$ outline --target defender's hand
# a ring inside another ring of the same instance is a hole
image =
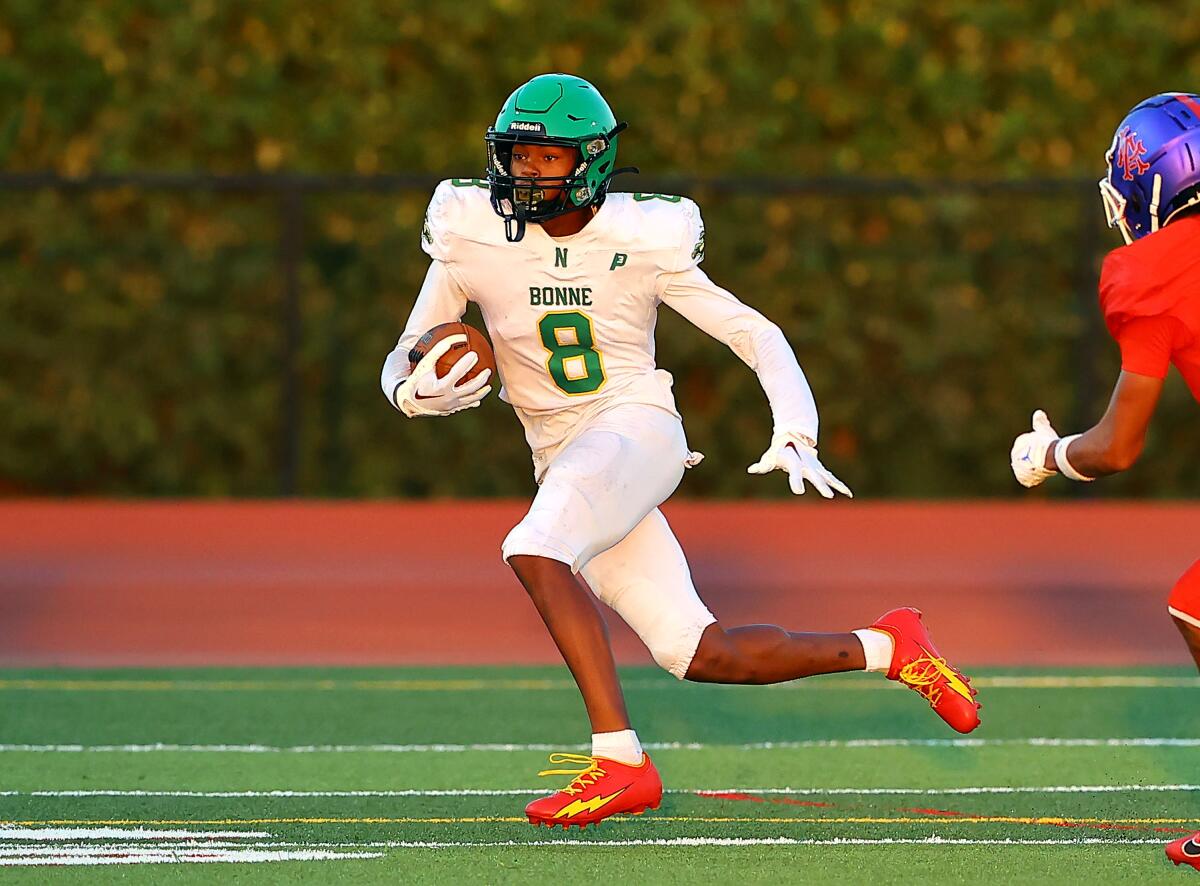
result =
[[[1049,446],[1059,439],[1059,434],[1051,425],[1045,412],[1039,409],[1032,414],[1032,430],[1017,437],[1011,450],[1010,461],[1014,475],[1019,483],[1028,489],[1039,485],[1056,472],[1045,468],[1046,457]]]
[[[789,485],[794,494],[803,494],[806,479],[824,498],[833,499],[835,491],[852,498],[851,490],[822,465],[817,456],[817,451],[811,439],[802,434],[793,432],[778,432],[773,435],[770,446],[757,463],[748,467],[747,472],[751,474],[766,474],[775,470],[784,470],[789,476]]]
[[[398,408],[409,418],[421,415],[449,415],[478,405],[491,389],[489,382],[491,369],[485,370],[471,380],[463,382],[463,377],[477,364],[479,357],[474,351],[469,351],[459,359],[444,377],[438,378],[435,370],[438,360],[456,344],[466,344],[466,335],[459,334],[446,337],[433,346],[396,390],[393,399]]]

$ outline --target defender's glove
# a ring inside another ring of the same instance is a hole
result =
[[[805,435],[797,432],[775,432],[770,446],[757,463],[748,467],[747,472],[751,474],[765,474],[778,469],[788,473],[790,489],[796,494],[803,494],[806,479],[824,498],[832,499],[836,491],[853,498],[851,490],[822,465],[817,456],[817,451],[813,440]]]
[[[491,389],[488,383],[492,371],[488,368],[469,381],[458,383],[477,364],[479,357],[474,351],[469,351],[454,364],[444,377],[438,378],[435,370],[438,360],[456,344],[465,344],[467,340],[464,334],[449,335],[434,345],[393,393],[393,402],[409,418],[421,415],[449,415],[478,405]]]
[[[1056,472],[1045,468],[1046,455],[1050,445],[1059,439],[1059,434],[1051,425],[1045,412],[1039,409],[1032,414],[1032,431],[1022,434],[1015,439],[1010,455],[1010,463],[1017,481],[1028,489],[1039,485]]]

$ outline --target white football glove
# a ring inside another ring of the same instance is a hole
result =
[[[486,369],[474,378],[461,384],[462,379],[478,362],[478,354],[470,350],[457,361],[444,377],[438,378],[435,370],[438,360],[456,344],[464,344],[468,341],[464,334],[449,335],[433,346],[396,390],[393,396],[394,403],[409,418],[421,415],[447,415],[478,406],[492,389],[488,383],[492,370]]]
[[[751,474],[766,474],[778,469],[783,470],[789,475],[789,484],[793,494],[803,494],[806,479],[824,498],[832,499],[836,491],[853,498],[851,490],[822,465],[817,456],[817,451],[811,439],[804,434],[793,432],[776,432],[772,437],[770,446],[757,463],[748,467],[747,472]]]
[[[1039,485],[1057,472],[1045,468],[1046,455],[1050,445],[1059,439],[1059,434],[1051,425],[1045,412],[1039,409],[1032,414],[1032,430],[1017,437],[1011,450],[1010,461],[1013,472],[1018,482],[1028,489]]]

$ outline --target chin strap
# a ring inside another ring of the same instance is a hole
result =
[[[525,208],[514,200],[513,204],[514,216],[505,218],[505,231],[506,239],[510,242],[518,242],[522,240],[525,232],[526,227]]]

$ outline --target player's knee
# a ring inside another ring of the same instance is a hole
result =
[[[1181,613],[1191,619],[1200,620],[1200,561],[1197,561],[1177,582],[1172,589],[1168,601],[1168,605],[1173,614]]]
[[[719,625],[714,623],[706,628],[701,637],[685,673],[686,680],[697,682],[727,682],[737,665],[737,654],[727,635]]]
[[[691,669],[695,662],[705,629],[703,625],[695,624],[684,629],[643,638],[654,660],[658,665],[678,679],[691,679]]]
[[[502,544],[501,554],[504,561],[516,572],[518,563],[514,563],[514,558],[540,558],[570,565],[575,563],[578,555],[565,540],[556,537],[542,528],[524,521],[512,529]]]
[[[684,679],[688,671],[693,658],[692,653],[688,650],[681,648],[679,644],[657,644],[648,647],[655,663],[678,679]]]

